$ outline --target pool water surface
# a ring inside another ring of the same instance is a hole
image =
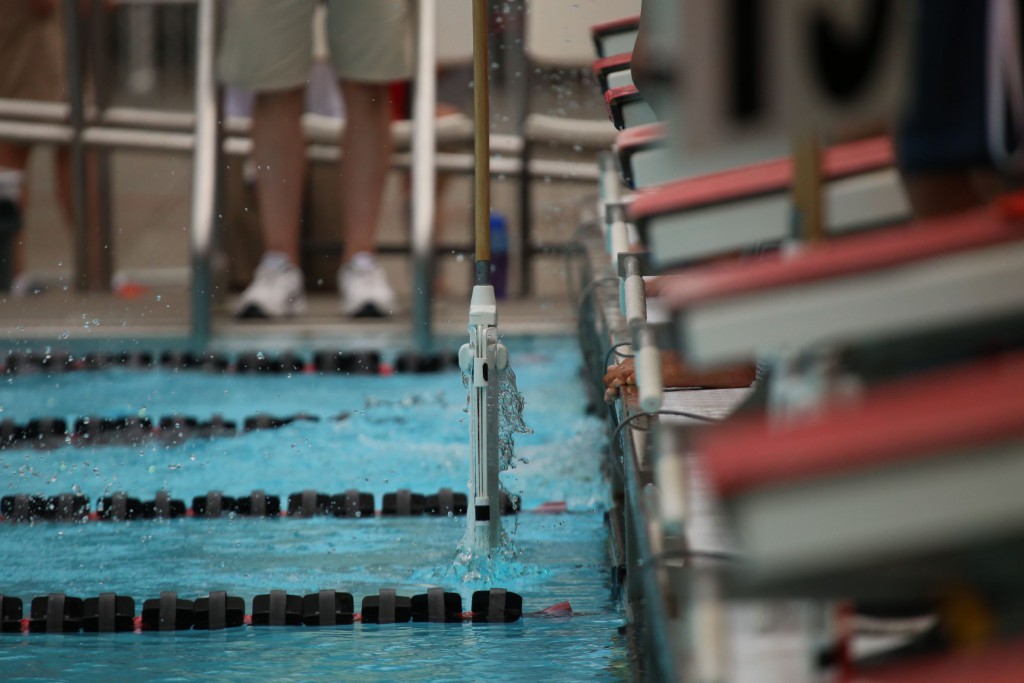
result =
[[[0,593],[25,599],[54,592],[86,597],[110,590],[142,601],[170,589],[189,599],[220,589],[245,598],[248,612],[253,596],[276,588],[303,595],[326,587],[351,592],[358,601],[386,586],[410,596],[436,584],[461,594],[467,607],[472,591],[498,586],[521,593],[527,613],[567,599],[575,610],[572,617],[528,616],[515,625],[361,625],[324,628],[242,628],[210,633],[141,634],[9,635],[0,636],[0,667],[4,680],[146,681],[361,680],[530,680],[542,675],[559,680],[620,680],[628,678],[625,647],[618,633],[623,616],[610,596],[603,517],[608,487],[601,475],[602,424],[584,413],[583,392],[577,381],[578,354],[571,339],[507,339],[532,434],[517,435],[517,455],[524,460],[502,478],[507,488],[521,497],[524,513],[504,520],[509,543],[501,557],[482,567],[459,564],[456,551],[465,529],[463,517],[263,519],[236,518],[73,524],[0,524]],[[444,487],[468,491],[468,439],[465,394],[458,372],[384,377],[219,375],[200,371],[114,370],[6,377],[0,385],[0,416],[22,422],[38,417],[137,416],[191,415],[206,421],[215,413],[240,423],[254,413],[315,415],[319,421],[298,421],[280,429],[178,443],[156,438],[131,446],[69,445],[48,450],[10,449],[0,451],[0,495],[81,492],[91,500],[119,491],[148,500],[161,488],[187,501],[214,488],[234,497],[258,488],[282,497],[309,488],[332,494],[353,488],[373,493],[379,509],[383,493],[404,488],[427,494]],[[529,512],[547,501],[565,501],[567,512],[553,515]]]

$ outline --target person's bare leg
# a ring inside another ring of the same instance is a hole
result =
[[[265,251],[278,251],[284,253],[294,265],[299,266],[300,219],[305,166],[304,142],[301,125],[301,117],[304,105],[304,92],[300,89],[260,93],[255,98],[252,129],[253,141],[253,155],[257,168],[257,196]]]
[[[966,210],[984,205],[993,199],[1002,189],[1002,184],[997,173],[990,169],[964,168],[959,170],[943,171],[923,171],[904,174],[904,182],[915,216],[919,218],[934,217]]]
[[[391,157],[390,112],[387,85],[341,81],[341,86],[346,114],[346,124],[342,139],[343,155],[340,164],[340,194],[344,231],[343,237],[345,246],[343,259],[346,263],[355,254],[361,252],[375,253],[381,202]]]

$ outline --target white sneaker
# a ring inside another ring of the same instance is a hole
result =
[[[254,275],[254,279],[242,294],[235,313],[238,318],[279,318],[299,314],[306,310],[303,275],[300,269],[281,256],[273,256],[265,255]]]
[[[385,317],[393,313],[395,304],[394,293],[387,281],[384,271],[373,256],[364,252],[357,254],[338,270],[338,285],[342,298],[342,313],[350,317]]]

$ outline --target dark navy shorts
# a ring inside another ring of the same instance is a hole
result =
[[[903,172],[926,171],[944,171],[992,165],[987,136],[987,58],[989,2],[985,0],[918,0],[917,32],[910,75],[910,96],[897,133],[896,148]]]

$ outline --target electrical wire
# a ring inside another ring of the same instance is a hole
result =
[[[618,356],[621,358],[634,358],[634,354],[627,354],[619,352],[617,349],[626,346],[630,346],[631,342],[627,341],[618,343],[612,346],[605,355],[605,359],[602,368],[607,368],[610,363],[611,357],[613,354]]]
[[[579,317],[580,310],[597,288],[602,285],[614,283],[618,284],[620,279],[616,276],[604,276],[588,283],[581,291],[577,303],[577,316]]]

